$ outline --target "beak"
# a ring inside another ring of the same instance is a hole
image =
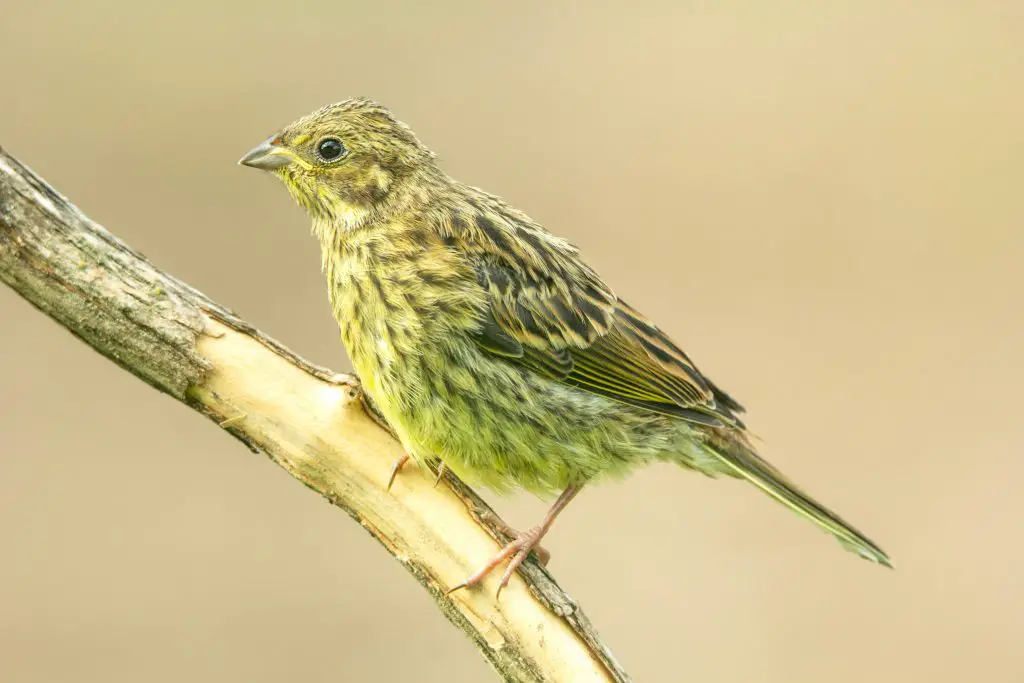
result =
[[[283,147],[275,143],[277,136],[268,139],[252,149],[239,160],[238,164],[262,170],[275,170],[288,165],[292,162],[291,154]]]

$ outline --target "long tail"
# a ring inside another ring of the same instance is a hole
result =
[[[835,537],[844,548],[866,559],[891,568],[892,564],[888,555],[876,544],[833,512],[814,500],[786,478],[774,467],[755,453],[752,447],[742,441],[733,439],[717,440],[707,445],[707,451],[723,465],[723,469],[728,473],[747,480],[801,516],[808,519]]]

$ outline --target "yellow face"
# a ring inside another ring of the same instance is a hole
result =
[[[340,219],[355,212],[366,212],[384,200],[396,184],[431,162],[433,155],[418,140],[409,128],[395,119],[388,110],[366,99],[352,99],[326,107],[298,120],[253,149],[240,160],[240,164],[272,172],[283,180],[296,201],[316,217]]]

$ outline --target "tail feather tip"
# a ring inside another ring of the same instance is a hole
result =
[[[873,563],[886,567],[890,569],[894,569],[891,559],[884,551],[874,546],[870,546],[845,542],[845,539],[839,539],[841,544],[844,548]]]

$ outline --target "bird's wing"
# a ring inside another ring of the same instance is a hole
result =
[[[512,223],[500,235],[505,242],[495,249],[489,240],[474,258],[478,282],[488,292],[489,310],[485,312],[476,341],[486,350],[563,383],[642,408],[709,425],[741,424],[735,415],[744,409],[702,375],[682,350],[644,316],[616,297],[598,275],[581,261],[574,247],[537,229]]]

